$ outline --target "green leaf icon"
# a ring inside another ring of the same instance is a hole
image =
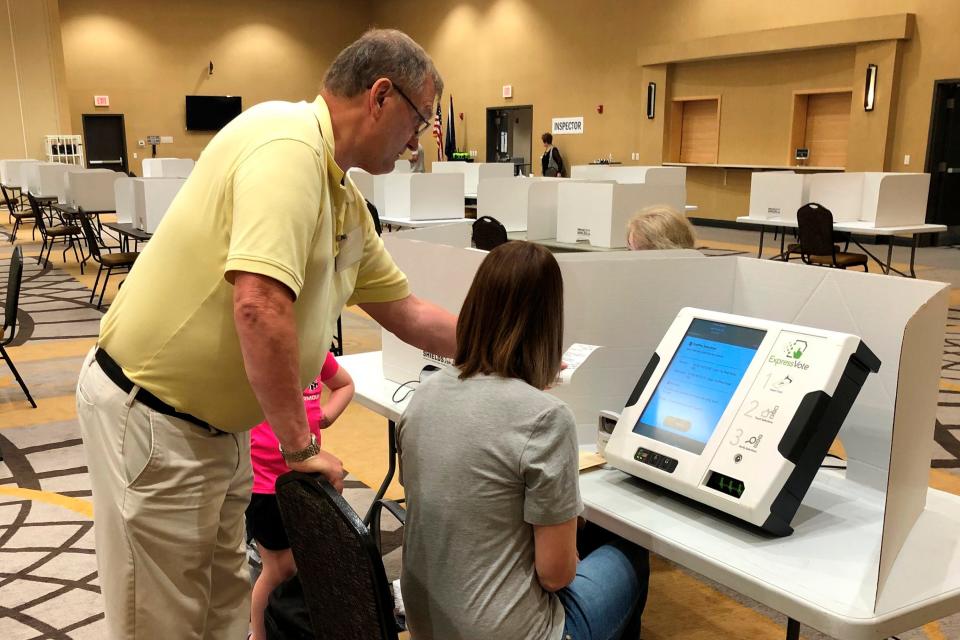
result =
[[[801,356],[803,352],[800,350],[798,349],[794,351],[793,356],[795,359],[799,359]]]

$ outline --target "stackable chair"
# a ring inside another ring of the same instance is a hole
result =
[[[394,613],[394,600],[379,552],[366,526],[345,500],[321,476],[292,472],[278,478],[276,489],[280,510],[296,564],[314,636],[320,640],[397,640],[398,626]],[[272,639],[268,617],[268,638]]]
[[[16,335],[16,327],[23,268],[22,251],[19,246],[14,249],[11,257],[6,294],[6,298],[4,302],[4,318],[3,331],[0,337],[0,356],[7,364],[33,408],[38,407],[27,386],[16,368],[5,347],[13,341]]]
[[[15,241],[17,232],[24,220],[34,220],[35,215],[32,210],[25,210],[20,199],[11,199],[7,189],[4,185],[0,184],[0,189],[8,209],[9,217],[14,223],[10,238],[11,242]],[[36,224],[34,224],[33,233],[33,239],[35,239],[36,231]]]
[[[844,269],[853,266],[861,266],[868,272],[868,256],[864,254],[842,251],[834,243],[833,218],[832,213],[825,207],[816,203],[810,203],[801,207],[798,211],[797,216],[801,259],[807,264]]]
[[[101,246],[98,236],[89,217],[80,208],[79,213],[80,224],[87,241],[89,253],[92,258],[100,266],[97,275],[91,294],[90,301],[92,305],[102,275],[104,276],[100,292],[97,308],[101,309],[108,281],[115,270],[120,270],[124,272],[129,272],[139,255],[137,252],[124,252],[112,253],[113,248],[119,251],[119,247]],[[106,252],[100,250],[105,248]]]
[[[44,218],[43,208],[33,195],[28,192],[27,196],[33,212],[36,226],[40,231],[42,239],[42,244],[37,264],[48,264],[54,243],[58,240],[64,244],[63,261],[66,262],[66,252],[72,249],[83,273],[84,265],[77,251],[77,243],[80,239],[82,232],[79,226],[63,222],[62,224],[48,226]],[[46,250],[46,256],[43,255]]]

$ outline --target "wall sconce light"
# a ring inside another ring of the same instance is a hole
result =
[[[214,70],[214,66],[212,61],[209,61],[208,66],[208,75],[212,77]]]
[[[874,64],[868,64],[866,74],[864,101],[864,111],[870,111],[874,110],[876,93],[877,73],[878,67]]]
[[[656,84],[653,82],[649,82],[647,88],[647,95],[646,114],[648,119],[653,119],[655,115]]]

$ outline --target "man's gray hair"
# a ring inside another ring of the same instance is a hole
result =
[[[406,92],[420,91],[428,77],[433,80],[436,96],[442,96],[443,82],[432,60],[422,47],[400,30],[384,29],[371,29],[339,53],[327,71],[323,83],[325,89],[334,95],[342,97],[353,97],[367,90],[380,78],[388,78]]]

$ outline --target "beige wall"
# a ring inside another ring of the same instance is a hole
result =
[[[460,111],[465,111],[471,148],[484,152],[485,107],[503,104],[534,104],[534,131],[547,130],[552,116],[585,116],[585,135],[558,137],[557,142],[571,165],[610,155],[629,164],[632,151],[652,163],[662,158],[670,93],[692,95],[710,87],[722,95],[720,161],[729,163],[784,164],[789,138],[793,89],[851,86],[855,103],[862,99],[862,74],[858,69],[868,60],[880,65],[881,104],[893,102],[868,115],[852,111],[850,169],[923,171],[934,79],[960,77],[960,2],[933,0],[817,0],[789,3],[754,0],[643,0],[635,3],[601,0],[588,5],[570,0],[492,0],[488,2],[396,1],[375,4],[374,18],[381,25],[405,28],[432,52]],[[907,12],[917,14],[914,36],[897,47],[887,44],[865,45],[642,68],[637,63],[637,49],[648,44],[685,41],[728,34]],[[746,213],[750,173],[700,168],[689,173],[690,201],[701,206],[699,216],[729,219]],[[645,119],[645,86],[651,80],[658,84],[657,119]],[[499,98],[501,84],[513,84],[515,98],[511,102]],[[900,55],[899,84],[893,84],[893,61]],[[912,156],[911,166],[902,165],[904,153]],[[595,106],[603,102],[606,113],[597,115]]]
[[[244,109],[266,100],[311,100],[318,92],[325,69],[339,50],[359,35],[365,23],[364,3],[342,3],[329,0],[290,0],[266,3],[261,0],[201,1],[168,1],[128,0],[120,4],[111,0],[65,0],[61,2],[63,44],[73,128],[79,132],[83,113],[123,113],[125,120],[130,169],[141,175],[140,160],[150,156],[150,147],[138,148],[137,142],[149,135],[173,136],[174,143],[159,145],[157,155],[196,158],[213,135],[185,130],[184,95],[241,95]],[[93,95],[109,95],[110,108],[93,108]],[[214,75],[208,75],[208,61],[214,62]]]
[[[923,170],[934,79],[960,77],[960,2],[937,0],[821,0],[787,3],[758,0],[642,0],[635,2],[601,0],[588,4],[572,0],[399,0],[350,3],[302,0],[273,1],[124,2],[121,9],[111,0],[63,0],[60,8],[72,124],[79,131],[81,113],[93,112],[92,95],[110,94],[112,111],[125,113],[129,144],[150,134],[174,135],[175,144],[160,147],[160,154],[196,157],[210,136],[183,131],[183,96],[189,93],[242,94],[245,107],[266,99],[298,99],[312,96],[332,55],[369,25],[406,29],[434,56],[464,121],[457,120],[459,146],[485,154],[485,111],[490,106],[533,104],[534,134],[548,130],[553,116],[584,116],[585,135],[556,138],[569,166],[609,155],[628,163],[634,151],[649,162],[662,157],[670,94],[712,87],[722,95],[720,160],[729,163],[783,164],[788,141],[792,90],[806,86],[852,86],[855,104],[862,92],[860,66],[868,61],[880,64],[881,113],[851,112],[851,169]],[[714,36],[906,12],[917,14],[915,34],[897,46],[883,43],[642,68],[637,51],[651,44],[688,41]],[[691,172],[691,201],[701,205],[700,216],[726,218],[745,212],[749,177],[710,169]],[[650,79],[658,83],[657,119],[645,119],[645,85]],[[436,156],[429,132],[422,140],[429,160]],[[513,84],[514,98],[500,98],[503,84]],[[206,76],[206,62],[215,62],[214,77]],[[904,153],[913,157],[909,168],[902,165]],[[892,77],[896,59],[902,72]],[[535,134],[534,157],[540,156]]]
[[[69,133],[69,107],[67,102],[63,55],[60,34],[58,5],[56,0],[42,0],[26,2],[14,0],[0,0],[0,82],[4,88],[0,95],[0,158],[45,158],[44,135]]]

